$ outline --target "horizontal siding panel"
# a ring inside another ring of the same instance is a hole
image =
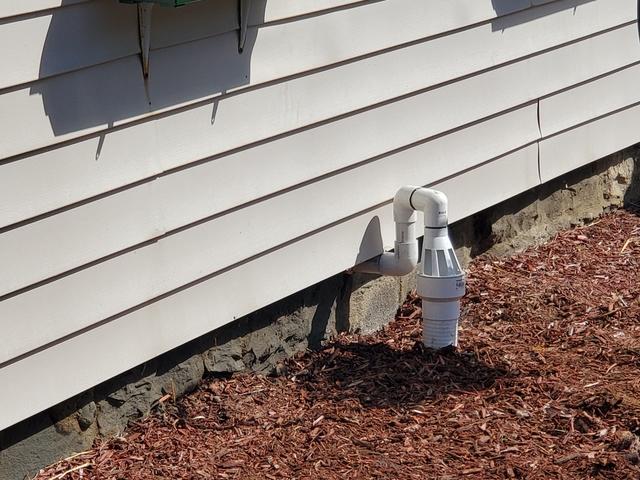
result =
[[[255,10],[261,11],[263,9],[254,9],[250,18],[250,23],[256,25],[263,21],[268,22],[280,21],[286,19],[297,16],[321,12],[321,11],[336,8],[356,7],[363,0],[298,0],[294,2],[287,0],[263,0],[265,4],[264,7],[264,17],[256,16]]]
[[[464,26],[465,10],[490,20],[494,14],[487,1],[461,0],[439,2],[436,10],[433,2],[416,2],[412,0],[388,0],[292,22],[274,24],[251,30],[247,38],[253,41],[248,82],[255,85],[351,59]],[[637,19],[637,6],[635,0],[619,0],[618,8],[612,9],[600,1],[586,3],[582,0],[566,0],[518,12],[460,32],[427,41],[416,50],[430,71],[432,85],[579,38]],[[211,86],[219,84],[220,73],[216,63],[203,62],[201,58],[217,58],[229,50],[217,36],[158,51],[151,60],[156,73],[150,80],[151,99],[156,109],[206,99],[220,91],[212,91]],[[176,68],[190,74],[179,84],[163,81]],[[395,24],[402,24],[403,28],[388,28]],[[227,85],[224,91],[233,90]]]
[[[50,9],[57,8],[61,6],[67,6],[78,3],[83,3],[92,0],[22,0],[12,1],[6,0],[0,3],[0,19]]]
[[[168,169],[212,155],[246,143],[279,134],[368,104],[389,94],[412,90],[428,81],[428,71],[415,58],[421,58],[416,46],[335,69],[219,100],[215,122],[211,126],[212,106],[208,105],[182,114],[165,117],[107,133],[104,138],[92,138],[0,166],[0,226],[5,226],[163,172]],[[311,148],[313,152],[327,152],[327,159],[286,171],[300,174],[275,180],[272,175],[264,179],[273,183],[252,187],[239,202],[251,200],[270,191],[281,189],[403,145],[557,91],[640,59],[636,28],[634,24],[583,40],[419,95],[397,103],[399,108],[406,104],[425,125],[414,123],[395,130],[395,135],[378,134],[376,122],[386,126],[392,114],[401,117],[394,107],[386,107],[379,112],[391,112],[380,119],[375,113],[357,116],[358,122],[370,117],[376,120],[359,125],[352,120],[338,121],[336,126],[351,125],[343,131],[327,126],[255,150],[256,157],[286,159],[292,155],[310,155],[308,145],[317,145],[313,137],[317,134],[323,148]],[[339,143],[328,140],[333,134],[342,139],[349,130],[366,132],[371,127],[372,136],[365,143],[343,140]],[[248,152],[229,155],[228,162],[243,162],[259,168]],[[126,102],[135,103],[144,90],[143,82]],[[394,83],[395,71],[406,71],[405,84]],[[168,220],[161,230],[170,229],[175,225]],[[368,78],[368,88],[362,88],[362,77]],[[156,145],[156,136],[167,141]],[[501,95],[485,95],[491,91],[499,91]],[[209,198],[204,204],[216,208]],[[339,151],[327,150],[332,143]],[[390,86],[398,86],[397,91],[389,92]],[[412,104],[425,109],[421,114]],[[139,237],[141,241],[149,236],[148,232]],[[232,202],[219,208],[231,208]],[[121,78],[128,70],[119,73]]]
[[[202,1],[179,8],[154,8],[152,13],[151,34],[151,49],[156,49],[191,41],[210,36],[218,35],[239,28],[238,15],[238,0],[218,0],[214,1]],[[264,9],[265,0],[252,0],[252,9],[256,11],[256,17],[260,18],[260,14]],[[219,65],[219,61],[211,57],[210,61]]]
[[[138,90],[142,82],[139,65],[120,82],[118,92],[111,88],[94,88],[91,93],[72,88],[74,75],[88,76],[88,70],[98,79],[111,75],[112,64],[69,74],[67,79],[50,85],[48,80],[38,83],[32,90],[44,89],[40,97],[29,90],[19,90],[0,95],[0,111],[22,111],[21,117],[0,114],[0,159],[106,129],[105,125],[121,125],[152,110],[169,109],[240,87],[265,82],[395,44],[405,39],[397,33],[406,29],[393,29],[394,35],[380,35],[379,24],[383,19],[373,17],[369,23],[362,22],[355,13],[364,6],[300,21],[261,27],[252,53],[238,54],[236,32],[156,51],[150,60],[153,73],[148,81],[150,105],[145,94],[133,104],[120,101],[119,91]],[[601,1],[578,5],[575,10],[565,8],[578,3],[573,0],[547,6],[526,10],[508,17],[514,25],[504,30],[494,30],[506,27],[499,20],[450,35],[312,75],[312,80],[298,82],[309,87],[313,82],[340,81],[331,100],[322,108],[305,108],[292,102],[289,91],[284,91],[277,102],[288,107],[288,115],[272,119],[274,125],[295,118],[294,128],[331,115],[343,113],[490,67],[635,19],[635,0],[620,0],[620,8],[606,8]],[[171,116],[182,125],[196,125],[199,140],[186,139],[182,133],[178,146],[187,153],[195,147],[202,151],[198,158],[215,153],[204,140],[216,142],[224,140],[222,148],[233,148],[265,137],[261,129],[246,121],[257,113],[264,115],[261,105],[251,106],[243,121],[246,127],[224,136],[213,134],[212,115],[213,103],[222,110],[223,98]],[[81,116],[69,111],[71,105],[80,106],[86,114]],[[239,133],[246,133],[248,128],[252,133],[252,137],[233,142]],[[541,16],[551,6],[559,10],[547,16]],[[250,91],[245,99],[250,102],[256,91]],[[177,71],[182,73],[179,81],[174,77]],[[183,158],[181,164],[195,160]],[[135,105],[145,105],[136,111]],[[325,113],[329,108],[336,113]],[[314,85],[316,91],[324,89]]]
[[[253,2],[249,25],[260,26],[266,22],[283,21],[292,16],[315,13],[314,18],[295,19],[287,24],[274,26],[276,30],[286,32],[282,35],[298,39],[309,37],[310,32],[317,41],[316,45],[310,45],[313,40],[297,47],[307,50],[316,46],[332,55],[330,59],[315,61],[314,67],[321,66],[350,58],[358,54],[352,52],[356,44],[363,54],[492,19],[499,15],[505,15],[530,7],[530,0],[515,0],[496,12],[489,0],[434,0],[427,2],[417,2],[413,0],[392,0],[363,2],[327,0],[283,1],[275,2],[262,0]],[[200,2],[181,9],[158,9],[154,14],[154,42],[152,46],[156,48],[212,37],[224,31],[220,26],[220,17],[224,15],[227,29],[231,25],[237,26],[237,0],[224,0],[224,14],[215,2]],[[356,42],[349,40],[350,45],[339,46],[346,40],[344,29],[351,29]],[[184,48],[189,52],[193,50],[211,49],[207,42]],[[351,8],[325,12],[320,11],[333,7],[344,7],[350,4]],[[400,29],[389,29],[388,25],[396,21],[404,26]],[[285,44],[283,48],[293,54],[291,45]],[[340,49],[346,49],[343,54],[336,55]],[[317,58],[317,52],[310,55]]]
[[[287,0],[254,0],[250,18],[250,25],[259,25],[265,22],[281,21],[292,17],[321,12],[325,10],[359,4],[363,0],[298,0],[294,2]],[[73,4],[89,2],[95,0],[21,0],[19,1],[7,1],[0,3],[0,19],[15,16],[57,8],[63,6],[69,6]],[[199,22],[202,16],[209,16],[212,10],[211,5],[216,3],[208,1],[195,3],[185,8],[176,9],[160,8],[154,10],[154,22],[158,21],[159,17],[170,19],[184,27],[184,20]],[[188,28],[202,31],[197,38],[215,34],[221,31],[217,28],[205,27],[203,22],[197,25],[187,24]],[[218,0],[218,2],[229,2],[234,3],[238,0]],[[208,18],[215,24],[219,19],[215,18]],[[188,31],[181,33],[188,35]],[[163,23],[162,26],[171,26]]]
[[[542,135],[548,136],[595,118],[636,103],[640,101],[640,64],[636,64],[629,67],[552,96],[540,100],[540,120]]]
[[[136,10],[130,6],[122,6],[113,0],[96,0],[53,10],[47,14],[15,19],[0,25],[0,63],[3,67],[0,71],[0,89],[21,84],[27,82],[124,57],[139,52],[139,46]],[[4,0],[4,3],[20,3],[14,1]]]
[[[331,228],[301,239],[185,290],[13,363],[0,368],[0,383],[13,386],[5,396],[0,416],[0,429],[4,428],[174,347],[259,308],[277,298],[281,298],[343,270],[362,260],[380,253],[382,244],[392,242],[393,231],[391,205],[368,211]],[[452,220],[457,219],[528,189],[537,184],[537,147],[533,145],[437,185],[450,196]],[[287,275],[279,276],[277,282],[273,282],[273,272],[279,271],[285,263],[288,267]],[[376,224],[376,218],[381,222],[381,238],[368,226]],[[328,261],[316,262],[313,269],[308,268],[308,258],[323,258]],[[69,372],[62,383],[55,372]],[[32,382],[32,372],[39,372],[39,382]],[[111,355],[113,344],[118,346],[118,355]],[[483,186],[488,183],[494,186],[489,193]],[[93,358],[91,362],[77,361],[84,358]],[[470,195],[476,195],[473,201],[469,201]]]
[[[392,198],[398,185],[414,182],[431,183],[472,167],[486,160],[535,141],[538,137],[537,105],[532,104],[508,114],[374,161],[270,198],[161,239],[156,242],[4,301],[0,303],[0,328],[13,342],[1,347],[0,363],[182,286],[192,281],[220,270],[298,237],[322,228]],[[114,211],[130,208],[143,208],[126,201],[126,196],[121,203],[112,207]],[[181,196],[183,191],[175,191],[173,196]],[[77,223],[76,230],[84,227]],[[173,197],[162,201],[171,202]]]
[[[456,177],[430,185],[444,192],[450,198],[449,211],[450,221],[454,222],[497,204],[534,187],[539,184],[538,161],[538,147],[535,143],[522,149],[477,167]],[[393,245],[393,234],[389,233],[389,239],[384,245]],[[392,229],[394,225],[390,224],[388,228]],[[492,187],[487,189],[488,184]]]
[[[540,166],[542,181],[546,182],[558,176],[630,146],[640,141],[640,105],[636,105],[624,110],[616,112],[546,139],[540,141]]]
[[[31,89],[8,92],[0,95],[0,123],[2,127],[14,124],[10,131],[0,132],[0,151],[37,142],[37,135],[51,136],[52,121],[56,128],[65,131],[74,129],[78,118],[99,125],[98,129],[106,129],[114,126],[116,119],[127,110],[132,117],[149,108],[145,86],[140,70],[140,60],[136,57],[129,57],[100,66],[98,76],[96,70],[88,69],[81,70],[70,75],[60,75],[34,85]],[[98,150],[93,151],[93,161],[96,162]],[[109,102],[102,102],[97,98],[109,98]]]
[[[214,2],[210,1],[197,2],[189,5],[185,8],[172,9],[168,8],[158,8],[154,9],[152,20],[152,28],[151,49],[157,49],[214,36],[235,29],[239,28],[238,13],[238,0],[219,0]],[[253,26],[259,26],[269,22],[288,20],[292,17],[309,14],[323,14],[325,10],[341,7],[349,7],[356,8],[362,5],[362,1],[350,0],[252,0],[248,25]]]

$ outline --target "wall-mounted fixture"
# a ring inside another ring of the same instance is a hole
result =
[[[179,7],[201,0],[119,0],[120,3],[133,4],[137,4],[138,27],[143,74],[146,79],[149,74],[149,59],[151,40],[152,12],[152,7],[156,4],[163,6],[175,7]],[[245,45],[249,18],[251,9],[252,0],[238,0],[238,50],[241,54]]]
[[[415,227],[417,217],[416,210],[424,213],[424,234],[421,266],[418,273],[417,284],[417,294],[422,298],[423,332],[423,341],[427,347],[438,349],[450,346],[458,346],[458,326],[460,315],[460,300],[465,292],[465,276],[460,266],[448,234],[448,199],[441,191],[415,186],[404,186],[397,191],[393,203],[393,210],[396,233],[393,252],[386,252],[379,256],[354,268],[355,271],[384,275],[401,276],[411,273],[418,263],[418,245]]]

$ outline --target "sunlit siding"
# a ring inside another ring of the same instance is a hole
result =
[[[0,430],[10,425],[181,344],[380,253],[393,239],[390,202],[397,187],[406,183],[437,186],[449,195],[453,220],[463,218],[586,163],[640,141],[640,55],[636,0],[393,0],[362,2],[342,0],[254,0],[246,48],[238,54],[237,0],[204,1],[181,9],[156,9],[153,13],[149,79],[142,78],[136,9],[110,0],[32,0],[0,5],[0,229],[0,383],[8,386],[0,411]]]

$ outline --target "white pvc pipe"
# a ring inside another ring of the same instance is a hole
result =
[[[356,267],[356,271],[396,276],[406,275],[414,269],[418,262],[418,245],[415,232],[416,210],[424,212],[424,233],[422,261],[417,280],[417,294],[422,298],[423,322],[423,342],[427,347],[438,349],[458,344],[458,326],[460,315],[460,300],[465,292],[465,277],[456,256],[448,234],[448,201],[444,193],[431,189],[412,186],[404,186],[395,194],[393,207],[396,232],[394,253],[386,252],[372,260]]]
[[[425,228],[446,228],[448,225],[448,200],[445,194],[439,191],[432,189],[416,187],[409,187],[414,189],[409,198],[410,206],[416,210],[424,212],[424,222]],[[408,188],[404,187],[401,190]]]

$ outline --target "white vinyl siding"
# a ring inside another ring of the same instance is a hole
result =
[[[392,0],[365,2],[341,0],[254,0],[245,52],[238,54],[236,0],[206,1],[178,9],[153,9],[150,77],[145,82],[140,65],[135,8],[109,0],[74,1],[30,0],[19,9],[0,6],[0,73],[0,277],[0,383],[11,386],[0,413],[1,429],[164,352],[380,253],[394,241],[390,202],[396,189],[406,183],[437,186],[450,196],[452,220],[461,219],[584,164],[640,141],[640,91],[636,86],[640,65],[636,0],[573,0],[500,2],[493,0]],[[36,370],[43,382],[32,386],[28,379]],[[90,364],[76,361],[91,351]]]

